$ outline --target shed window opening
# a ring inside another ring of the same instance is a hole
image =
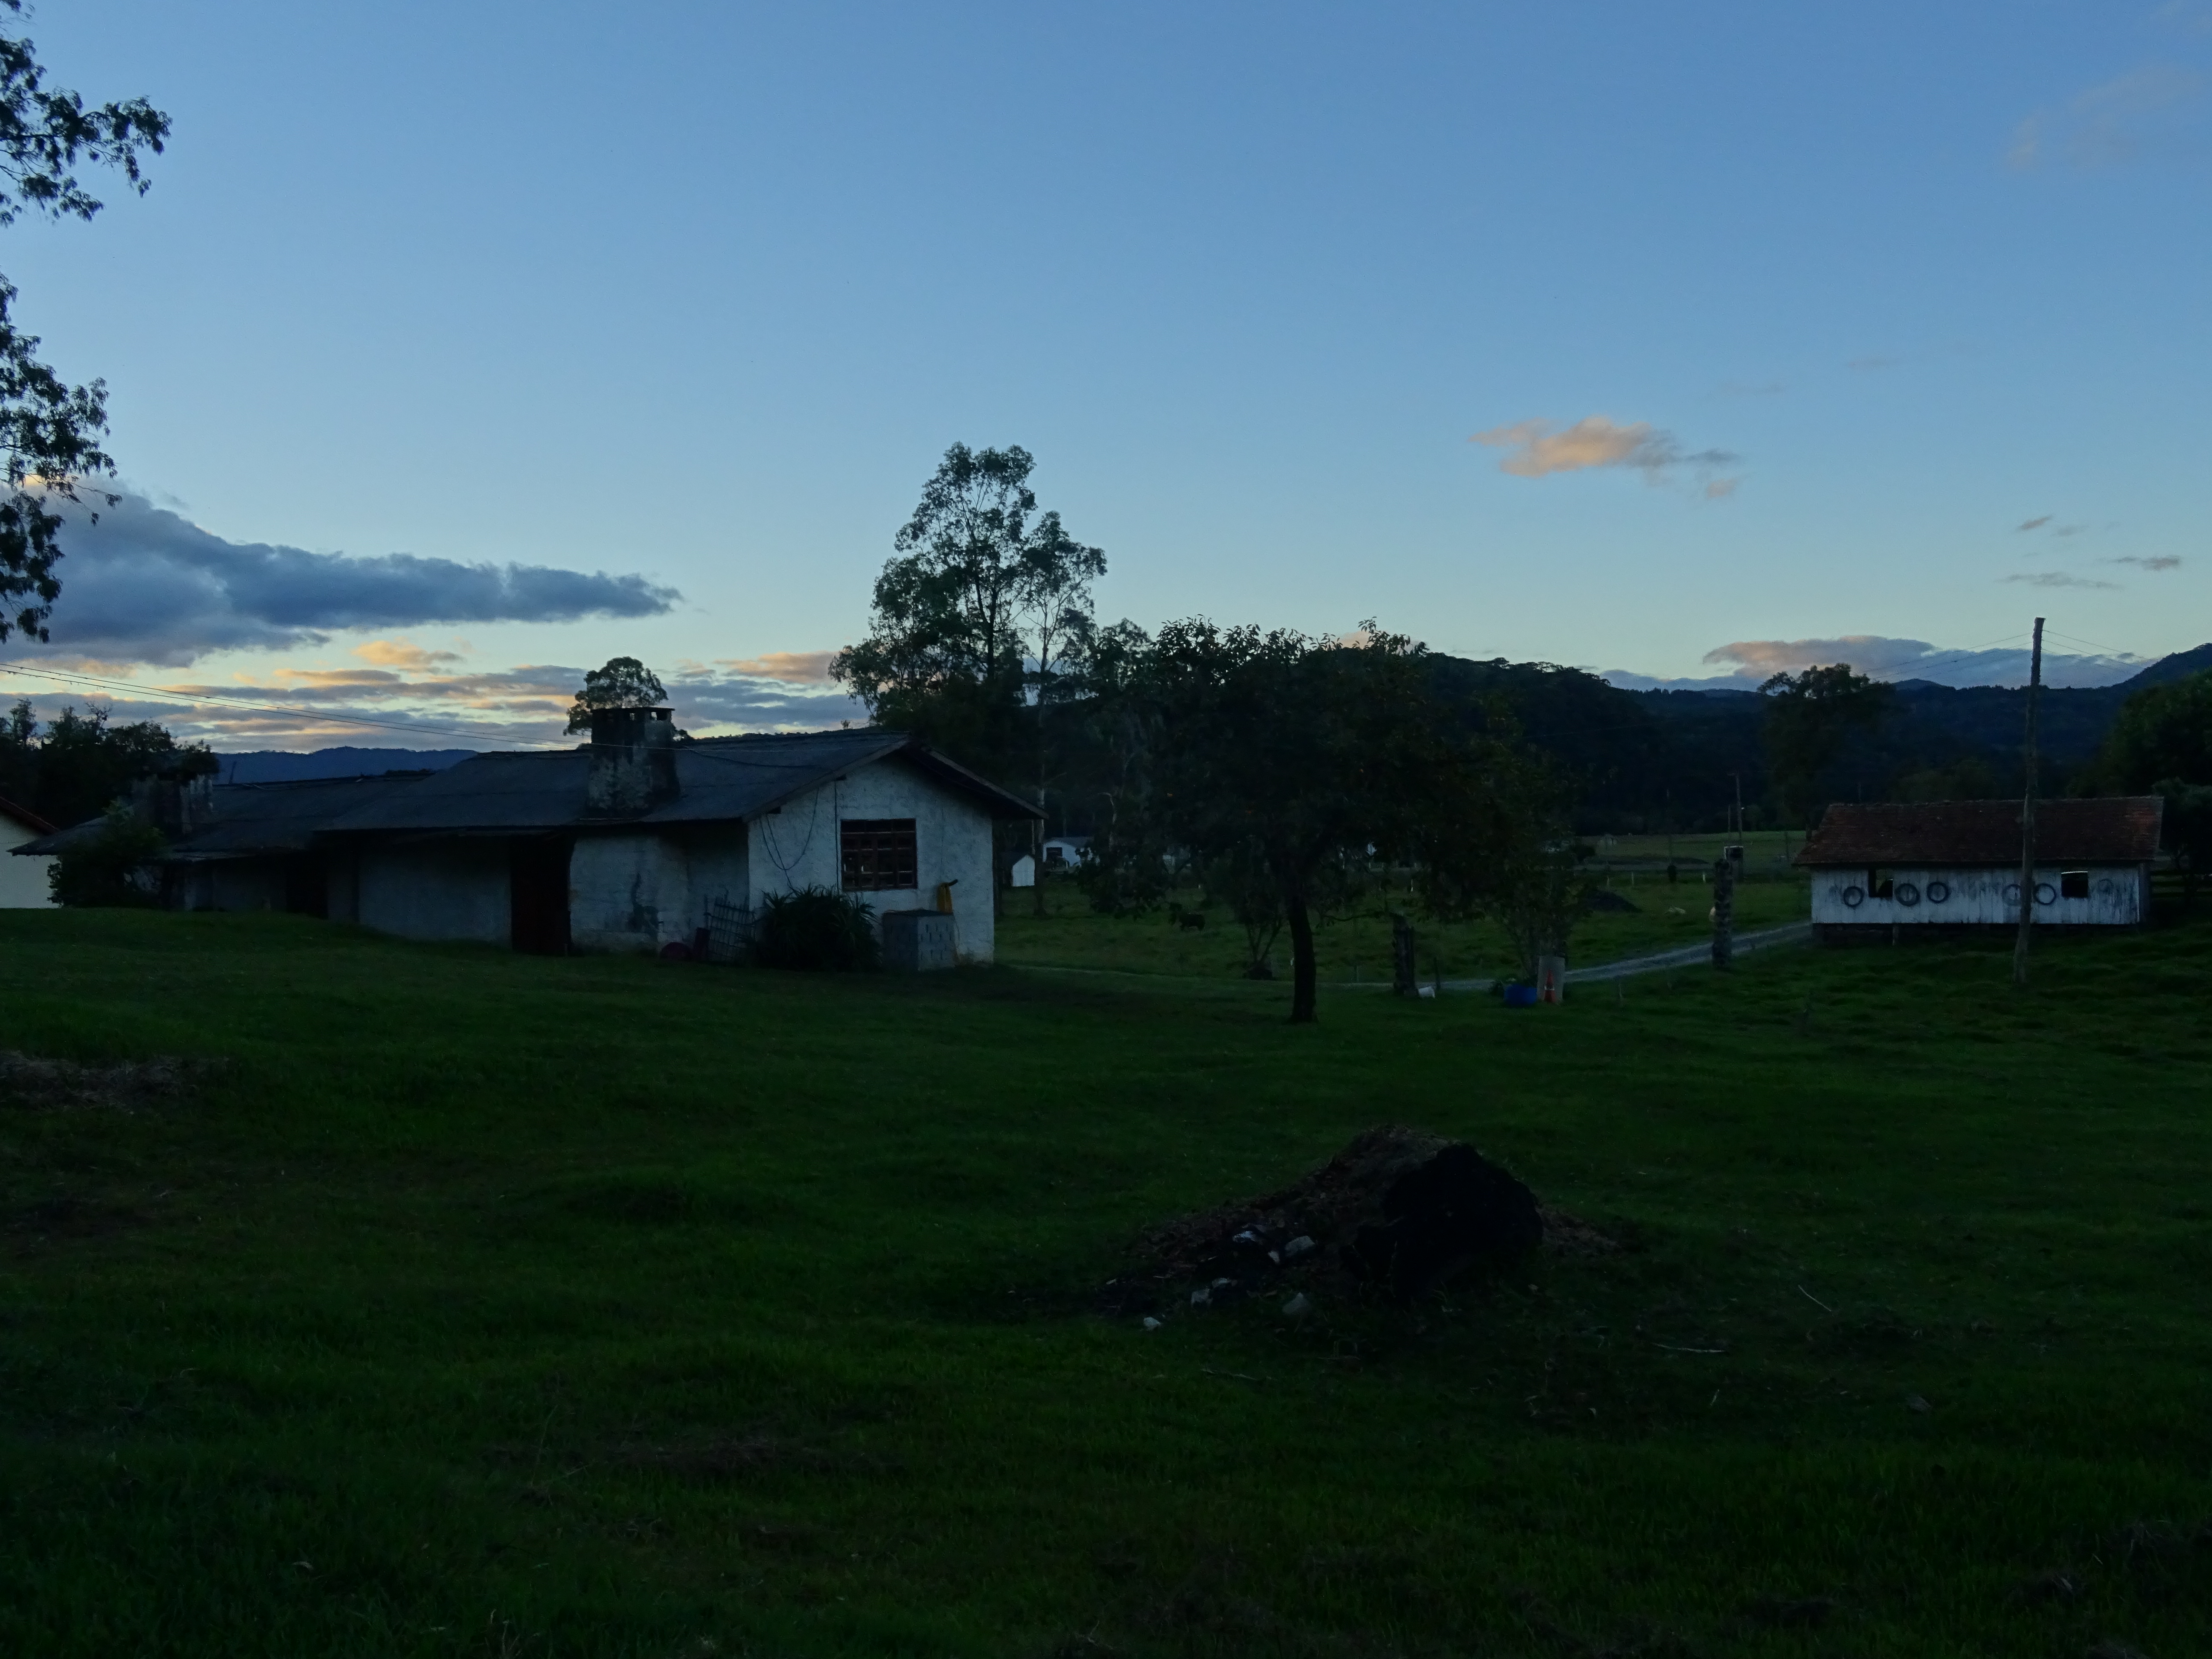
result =
[[[2070,899],[2087,899],[2090,896],[2090,872],[2086,870],[2062,872],[2060,880],[2060,894],[2062,897]]]
[[[1879,868],[1871,868],[1868,873],[1866,886],[1868,896],[1877,900],[1891,900],[1896,896],[1893,872]]]
[[[918,885],[916,820],[908,819],[846,820],[841,823],[842,881],[846,891],[915,890]]]

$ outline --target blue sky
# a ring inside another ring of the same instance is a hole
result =
[[[1199,6],[300,5],[46,0],[27,26],[58,80],[95,99],[143,92],[176,119],[152,192],[82,224],[0,232],[0,263],[58,368],[109,383],[115,453],[143,520],[248,547],[594,573],[679,594],[658,612],[328,611],[299,627],[118,635],[65,586],[52,659],[154,684],[253,684],[267,700],[527,738],[575,666],[630,653],[693,686],[699,726],[812,718],[808,657],[854,638],[892,534],[949,442],[1024,444],[1042,497],[1110,557],[1100,610],[1149,624],[1188,613],[1343,632],[1370,615],[1444,649],[1674,677],[1759,672],[1846,637],[1864,662],[2014,643],[2044,613],[2065,653],[2157,655],[2212,638],[2204,406],[2212,333],[2212,3]],[[119,695],[238,743],[335,737]],[[119,526],[79,568],[131,555]]]

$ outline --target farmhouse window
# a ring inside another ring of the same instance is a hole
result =
[[[2061,872],[2061,896],[2067,898],[2087,898],[2090,895],[2090,875],[2087,869]]]
[[[842,883],[846,891],[913,890],[918,886],[917,827],[913,818],[842,821],[841,827]]]
[[[1867,884],[1868,895],[1875,899],[1889,900],[1895,896],[1893,872],[1875,868],[1869,871]]]

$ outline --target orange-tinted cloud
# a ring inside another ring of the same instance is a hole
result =
[[[1564,428],[1540,419],[1523,420],[1473,434],[1469,441],[1510,451],[1499,463],[1499,470],[1513,476],[1539,479],[1556,473],[1607,468],[1628,468],[1642,471],[1649,483],[1661,483],[1673,467],[1682,465],[1709,471],[1736,458],[1717,449],[1687,453],[1673,434],[1642,421],[1621,424],[1603,415],[1591,415]],[[1721,489],[1713,497],[1725,496],[1729,489]]]
[[[377,666],[407,670],[425,671],[440,664],[462,661],[462,656],[456,652],[428,650],[404,639],[372,640],[354,647],[353,654]]]
[[[757,658],[741,659],[720,659],[719,665],[739,676],[749,678],[770,680],[790,684],[826,684],[830,682],[830,665],[838,653],[831,651],[773,652]]]

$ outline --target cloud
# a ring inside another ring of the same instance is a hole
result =
[[[1893,356],[1876,355],[1868,355],[1848,360],[1846,366],[1850,370],[1863,373],[1876,372],[1898,366],[1903,360]]]
[[[1741,477],[1714,478],[1706,483],[1703,490],[1703,496],[1708,500],[1722,500],[1732,496],[1742,483]]]
[[[1946,650],[1923,640],[1875,635],[1850,635],[1828,638],[1734,641],[1705,653],[1705,663],[1733,665],[1732,673],[1709,678],[1659,678],[1623,670],[1606,670],[1602,678],[1625,690],[1752,690],[1776,672],[1799,672],[1809,666],[1847,663],[1861,672],[1890,683],[1917,678],[1952,686],[2024,684],[2029,674],[2029,652],[2023,648]],[[2128,653],[2070,656],[2051,653],[2045,657],[2045,684],[2061,687],[2102,685],[2123,681],[2144,667],[2148,659]]]
[[[2054,162],[2081,172],[2120,166],[2171,145],[2174,136],[2173,112],[2195,101],[2205,88],[2205,77],[2194,70],[2177,64],[2154,64],[2086,89],[2062,106],[2036,110],[2018,125],[2006,159],[2015,171],[2027,171]]]
[[[1786,383],[1778,380],[1755,384],[1735,381],[1724,382],[1719,389],[1722,395],[1732,397],[1761,397],[1780,395],[1787,392]]]
[[[1592,415],[1563,428],[1544,419],[1524,420],[1474,434],[1469,441],[1511,451],[1499,463],[1499,471],[1518,477],[1540,478],[1555,473],[1606,468],[1629,468],[1642,471],[1649,483],[1662,483],[1675,466],[1687,466],[1706,472],[1739,459],[1721,450],[1686,453],[1673,434],[1641,422],[1619,425],[1604,415]]]
[[[830,684],[830,665],[838,653],[831,651],[769,653],[756,659],[718,659],[719,665],[746,678],[768,680],[792,684]]]
[[[2054,515],[2045,514],[2023,522],[2017,526],[2016,530],[2021,532],[2032,532],[2051,523]]]
[[[404,640],[373,640],[355,647],[352,653],[374,665],[386,667],[416,670],[426,670],[438,664],[463,661],[460,653],[428,650]]]
[[[666,612],[681,595],[639,574],[589,574],[538,565],[474,563],[400,553],[365,556],[313,553],[290,546],[229,542],[134,493],[125,492],[92,524],[82,508],[68,507],[59,572],[64,589],[50,625],[52,652],[180,667],[218,650],[284,648],[325,644],[334,630],[507,621],[564,622],[594,617],[641,617]]]
[[[297,750],[360,744],[482,748],[563,744],[566,714],[585,673],[580,666],[526,665],[502,671],[414,674],[374,666],[335,668],[285,667],[222,682],[133,684],[124,675],[106,674],[106,685],[41,677],[35,669],[10,678],[9,691],[34,688],[33,708],[48,720],[64,704],[109,706],[118,720],[155,720],[181,739],[204,739],[221,751],[270,748]],[[665,677],[679,725],[698,735],[740,731],[820,729],[865,720],[865,709],[842,692],[811,692],[726,676],[694,665]]]
[[[2075,588],[2117,590],[2119,584],[2076,576],[2063,572],[2048,571],[2031,573],[2018,573],[2002,579],[2006,583],[2046,588]]]
[[[2106,561],[2106,562],[2135,566],[2148,572],[2161,572],[2180,568],[2184,562],[2179,556],[2161,555],[2158,556],[2122,556]]]

